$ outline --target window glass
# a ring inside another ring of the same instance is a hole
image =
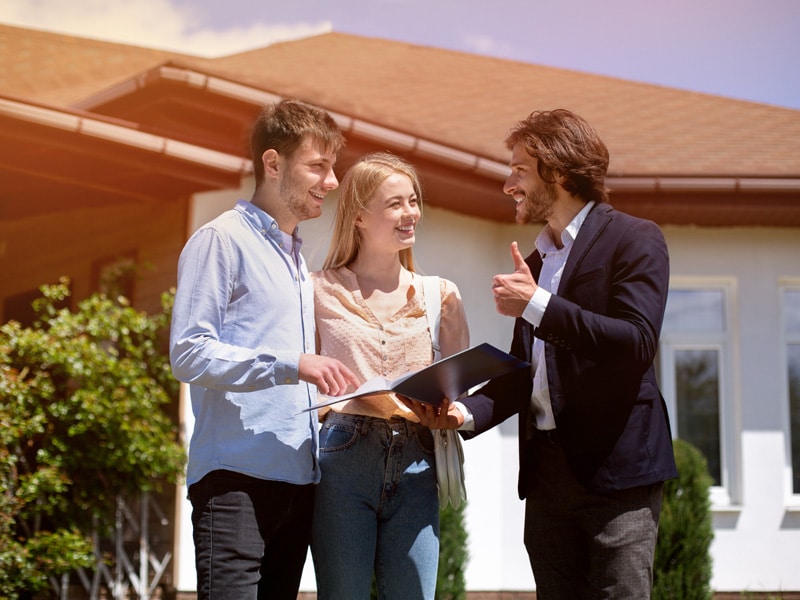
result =
[[[789,344],[787,349],[788,375],[788,388],[790,412],[790,426],[792,462],[793,493],[800,494],[800,344]]]
[[[784,304],[785,310],[784,314],[785,322],[785,332],[792,334],[800,334],[800,289],[796,290],[784,290]]]
[[[721,332],[725,330],[724,298],[722,290],[716,289],[695,290],[681,289],[679,290],[670,290],[666,307],[664,328],[672,332],[693,332],[706,331]]]
[[[704,455],[707,461],[709,471],[716,485],[721,485],[719,380],[719,351],[711,349],[693,350],[676,350],[675,355],[675,366],[678,436],[698,448]]]
[[[783,296],[783,311],[784,330],[787,342],[786,347],[788,389],[789,417],[793,494],[800,494],[800,289],[784,289]]]

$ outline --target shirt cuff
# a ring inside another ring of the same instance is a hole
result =
[[[552,295],[550,292],[539,286],[534,293],[521,316],[535,327],[539,327],[545,311]]]
[[[470,410],[462,403],[458,401],[452,402],[456,408],[461,412],[464,417],[464,422],[456,429],[466,431],[475,431],[475,424],[474,417]]]
[[[299,374],[299,362],[301,353],[292,351],[279,351],[274,353],[274,365],[273,365],[275,381],[275,385],[295,385],[300,383]]]

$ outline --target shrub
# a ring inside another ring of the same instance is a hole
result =
[[[467,534],[464,524],[464,510],[466,503],[462,502],[457,509],[449,505],[440,512],[440,549],[435,598],[439,600],[462,600],[466,598],[465,569],[468,560],[467,543]]]
[[[710,600],[713,594],[710,585],[712,570],[710,547],[713,537],[713,529],[711,519],[709,490],[712,482],[705,459],[701,452],[687,442],[678,439],[674,441],[674,451],[679,474],[679,478],[665,482],[664,495],[654,565],[654,583],[652,600]]]
[[[117,496],[157,490],[160,482],[176,482],[183,469],[184,453],[174,425],[162,409],[177,396],[177,382],[172,378],[164,347],[164,336],[171,315],[172,295],[164,294],[162,313],[151,316],[135,311],[124,298],[113,300],[98,294],[79,303],[76,311],[55,308],[69,296],[68,280],[42,289],[43,297],[33,302],[39,319],[29,328],[11,320],[0,327],[0,536],[0,598],[16,598],[20,593],[44,590],[49,584],[48,578],[95,564],[90,532],[113,524]]]

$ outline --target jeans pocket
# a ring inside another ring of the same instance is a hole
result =
[[[420,425],[415,425],[414,430],[414,438],[416,439],[417,443],[424,453],[431,456],[434,454],[434,448],[433,435],[438,435],[438,431],[429,429],[430,428]]]
[[[331,422],[329,420],[324,423],[320,431],[319,436],[320,452],[333,452],[345,450],[354,445],[359,435],[359,427],[357,423],[345,422],[338,420]]]

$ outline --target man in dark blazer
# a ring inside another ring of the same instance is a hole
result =
[[[511,353],[533,366],[493,381],[473,395],[459,400],[439,415],[421,404],[414,407],[422,422],[434,427],[458,427],[466,439],[478,435],[515,414],[519,414],[519,497],[526,500],[524,539],[533,570],[538,600],[617,599],[649,599],[663,481],[677,476],[665,403],[657,386],[654,366],[668,290],[669,262],[665,238],[656,224],[617,211],[609,205],[605,180],[609,151],[589,123],[567,110],[533,113],[514,127],[505,141],[512,153],[511,170],[503,190],[515,200],[517,223],[546,222],[536,241],[536,250],[524,260],[514,242],[510,247],[515,272],[494,276],[492,286],[498,312],[516,318]]]

